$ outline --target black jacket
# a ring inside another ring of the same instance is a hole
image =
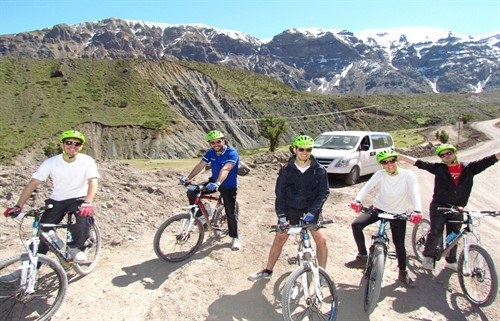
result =
[[[462,171],[459,180],[458,185],[455,184],[446,164],[442,163],[433,163],[421,160],[417,160],[415,164],[418,168],[426,170],[435,176],[433,200],[431,201],[436,205],[447,205],[466,206],[472,190],[473,182],[473,177],[487,168],[495,164],[498,160],[495,155],[491,155],[479,160],[467,163],[459,162],[462,166]]]
[[[325,169],[317,162],[315,158],[311,155],[311,166],[303,173],[296,168],[295,163],[295,155],[293,155],[284,166],[280,169],[277,180],[275,190],[276,196],[275,207],[277,215],[284,214],[287,208],[303,209],[313,214],[317,218],[325,202],[329,195],[329,190],[328,175]]]

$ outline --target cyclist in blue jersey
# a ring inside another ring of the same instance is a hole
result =
[[[232,250],[240,250],[241,246],[239,238],[237,225],[238,221],[237,213],[235,213],[235,209],[237,192],[237,178],[239,163],[239,156],[237,151],[226,144],[224,134],[218,130],[212,130],[207,135],[206,139],[209,143],[211,147],[205,154],[197,165],[193,169],[189,175],[180,178],[180,182],[184,184],[190,183],[195,176],[197,175],[210,163],[212,174],[206,185],[206,189],[210,192],[214,192],[219,191],[222,195],[228,222],[229,235],[232,239]],[[190,204],[193,204],[197,194],[192,191],[188,190],[187,194]]]

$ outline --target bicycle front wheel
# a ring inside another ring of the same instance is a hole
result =
[[[101,246],[101,236],[100,229],[95,222],[91,225],[90,230],[89,237],[85,243],[85,252],[87,256],[87,260],[84,262],[74,263],[73,268],[77,274],[82,275],[87,275],[95,269],[99,257]]]
[[[412,232],[412,246],[415,256],[419,262],[422,262],[424,256],[423,253],[425,247],[425,243],[428,235],[430,231],[430,221],[427,219],[422,219],[418,224],[414,225]]]
[[[39,254],[38,256],[39,268],[37,269],[36,282],[33,294],[26,290],[26,284],[20,285],[21,264],[28,259],[27,254],[23,254],[6,259],[0,262],[0,320],[10,321],[17,320],[34,320],[43,321],[50,320],[53,315],[60,307],[64,299],[68,284],[67,276],[62,266],[55,259]]]
[[[478,245],[470,245],[468,252],[468,262],[465,262],[464,250],[462,252],[457,263],[459,282],[463,292],[469,301],[478,306],[488,306],[495,300],[498,290],[498,278],[493,260],[487,251]]]
[[[384,246],[380,244],[374,244],[373,250],[368,259],[369,263],[365,272],[363,279],[362,285],[364,297],[364,309],[368,314],[372,313],[376,306],[380,295],[381,289],[381,285],[383,278],[385,262],[385,253]]]
[[[153,244],[156,255],[160,258],[168,262],[179,262],[185,260],[193,255],[201,246],[204,236],[204,228],[202,223],[199,219],[195,219],[192,225],[190,222],[190,214],[187,213],[183,214],[178,214],[173,216],[168,219],[160,226],[155,235]]]
[[[338,299],[336,287],[334,282],[328,273],[323,268],[319,267],[320,283],[320,292],[318,293],[312,270],[308,267],[302,266],[293,271],[287,280],[283,289],[282,302],[283,317],[285,321],[298,320],[336,320],[338,313]]]

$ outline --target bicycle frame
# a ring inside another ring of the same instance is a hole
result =
[[[300,234],[300,241],[298,247],[297,262],[299,266],[303,266],[310,269],[312,271],[314,278],[316,292],[315,294],[319,301],[323,300],[322,294],[320,290],[320,280],[319,269],[317,260],[316,255],[316,251],[312,248],[310,240],[311,236],[310,235],[307,226],[305,229],[301,219],[299,226],[291,227],[287,230],[289,235],[294,235]],[[305,296],[309,297],[309,287],[304,285],[308,284],[307,283],[307,274],[302,275],[303,288]]]
[[[438,252],[436,255],[436,260],[440,260],[443,256],[446,257],[453,248],[463,239],[463,249],[462,249],[464,257],[464,270],[463,274],[468,277],[471,273],[469,262],[469,251],[470,243],[468,240],[468,236],[474,236],[476,241],[476,245],[481,245],[480,239],[479,235],[473,232],[473,220],[471,214],[467,211],[462,211],[466,216],[466,220],[449,220],[446,222],[453,223],[461,223],[466,225],[462,227],[459,233],[455,238],[450,244],[446,245],[444,235],[441,239],[441,248],[437,248]]]
[[[190,190],[196,190],[198,187],[198,191],[195,199],[194,204],[188,206],[183,208],[188,210],[189,214],[191,215],[190,224],[190,228],[192,227],[196,218],[196,214],[199,209],[206,221],[211,223],[207,225],[208,229],[212,229],[213,225],[213,218],[215,217],[216,211],[221,211],[223,206],[222,201],[222,195],[219,193],[215,195],[213,194],[204,194],[203,192],[204,190],[197,185],[191,185],[187,188],[194,188]],[[215,201],[216,205],[214,211],[210,217],[204,203],[202,200],[206,200]]]

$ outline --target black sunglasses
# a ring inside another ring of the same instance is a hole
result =
[[[298,148],[298,151],[301,152],[306,152],[310,153],[312,150],[312,148]]]
[[[219,140],[215,141],[210,141],[209,144],[213,146],[216,145],[223,143],[222,142],[222,140]]]
[[[384,165],[396,163],[397,161],[397,159],[393,159],[391,160],[382,160],[380,163]]]
[[[447,151],[449,152],[446,152],[439,154],[440,159],[441,158],[445,158],[443,157],[449,156],[455,154],[451,151]]]
[[[78,142],[70,141],[67,140],[63,143],[68,146],[75,145],[73,146],[78,147],[82,146],[83,143],[82,142]]]

